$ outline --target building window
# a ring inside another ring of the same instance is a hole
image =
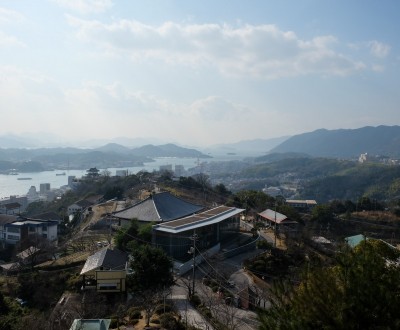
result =
[[[19,236],[13,235],[9,235],[8,234],[7,239],[12,240],[18,240],[21,238]]]
[[[117,284],[113,284],[109,283],[111,284],[99,284],[98,289],[101,290],[117,290],[118,288],[117,289]]]
[[[44,238],[47,238],[47,234],[42,234],[43,239]]]
[[[42,231],[47,231],[47,226],[43,226],[42,229]]]
[[[35,228],[33,227],[29,227],[29,232],[35,232]]]
[[[8,227],[7,230],[9,232],[16,233],[20,233],[20,228],[16,227]]]

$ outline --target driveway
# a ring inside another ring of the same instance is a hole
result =
[[[207,321],[190,303],[187,298],[188,293],[187,288],[182,279],[178,278],[175,285],[172,288],[171,299],[175,307],[181,316],[181,319],[184,324],[192,325],[199,329],[210,330],[215,329]]]

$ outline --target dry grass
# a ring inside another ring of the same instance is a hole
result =
[[[77,264],[81,262],[85,262],[88,257],[91,253],[88,251],[82,251],[80,252],[72,253],[72,254],[59,258],[59,259],[47,261],[36,266],[36,267],[41,268],[50,268],[67,267],[71,265],[71,266]]]
[[[380,221],[391,222],[395,223],[396,222],[400,222],[400,218],[399,218],[392,213],[388,211],[365,211],[361,212],[353,212],[352,214],[354,217],[368,221],[368,220],[373,221]]]

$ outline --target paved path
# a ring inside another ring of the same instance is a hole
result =
[[[195,326],[197,328],[207,330],[212,330],[214,329],[194,307],[190,303],[187,298],[187,293],[185,285],[181,281],[183,280],[178,279],[176,283],[178,283],[172,287],[172,293],[171,298],[182,319],[181,319],[183,323],[187,323],[187,324]]]
[[[199,329],[212,330],[214,329],[203,317],[189,302],[186,297],[186,295],[172,295],[172,299],[175,306],[179,312],[182,318],[182,322],[185,324],[192,325]]]

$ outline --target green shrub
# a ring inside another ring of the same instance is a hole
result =
[[[151,319],[150,322],[154,324],[160,324],[160,320],[158,319]]]
[[[191,298],[190,301],[193,305],[195,307],[199,306],[201,304],[201,300],[198,295],[194,294]]]
[[[138,319],[142,318],[141,312],[141,308],[139,307],[131,307],[128,311],[128,313],[127,313],[129,317],[129,319]]]
[[[118,326],[118,320],[117,318],[113,318],[111,319],[110,328],[117,328]]]
[[[270,243],[268,241],[264,240],[258,240],[256,244],[257,246],[257,248],[262,249],[271,249],[272,247]]]
[[[182,330],[186,329],[184,325],[179,321],[177,320],[175,315],[172,313],[166,313],[162,315],[161,315],[159,319],[160,319],[160,324],[162,328],[170,330]]]
[[[164,313],[170,312],[172,311],[172,307],[168,304],[161,304],[157,306],[155,312],[156,314],[160,315]]]
[[[200,312],[207,318],[211,319],[212,317],[212,316],[211,312],[209,308],[205,306],[203,306],[200,308]]]

